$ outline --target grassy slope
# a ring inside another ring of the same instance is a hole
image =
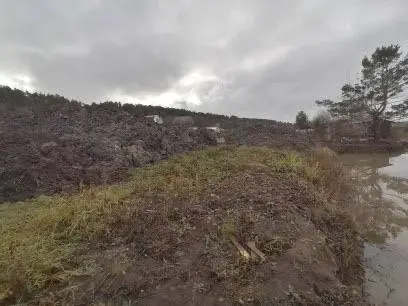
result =
[[[304,158],[293,152],[285,152],[262,148],[227,148],[211,149],[174,157],[166,161],[144,168],[134,170],[132,178],[129,182],[111,186],[91,188],[73,196],[40,197],[26,202],[0,205],[0,212],[0,298],[12,297],[27,300],[42,292],[66,286],[71,278],[95,274],[99,266],[94,262],[85,260],[78,255],[90,253],[99,246],[124,244],[132,233],[129,229],[134,228],[136,223],[143,223],[143,212],[159,208],[161,216],[168,216],[173,202],[193,203],[207,197],[223,182],[249,171],[251,167],[260,167],[265,171],[288,178],[304,180],[314,186],[314,197],[319,198],[319,206],[312,217],[322,230],[330,231],[323,220],[328,216],[343,214],[344,208],[337,202],[347,189],[344,174],[331,153],[325,152]],[[344,254],[335,254],[343,266],[347,265],[347,250],[343,245],[333,244],[333,251]],[[166,219],[166,229],[153,229],[163,234],[175,225]],[[186,228],[176,228],[183,233]]]

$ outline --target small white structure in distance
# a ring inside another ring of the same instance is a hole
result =
[[[226,141],[223,135],[224,129],[220,128],[219,125],[214,126],[206,127],[207,130],[210,130],[214,132],[216,136],[217,145],[218,144],[225,144],[226,142]]]
[[[176,125],[190,126],[194,125],[194,120],[192,116],[177,116],[173,117],[172,123]]]
[[[217,133],[219,133],[223,131],[223,129],[217,126],[213,126],[211,127],[206,127],[207,130],[212,130]]]
[[[155,123],[159,124],[163,124],[163,119],[158,115],[148,115],[144,117],[149,118],[151,118]]]

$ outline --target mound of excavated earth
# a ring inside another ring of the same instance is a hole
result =
[[[327,151],[312,153],[307,157],[298,154],[262,148],[222,147],[185,154],[147,167],[136,169],[128,181],[117,185],[92,188],[71,196],[40,197],[17,205],[3,204],[0,216],[8,216],[1,222],[0,263],[0,303],[30,302],[45,305],[65,304],[70,305],[240,305],[357,305],[364,302],[361,289],[363,273],[361,264],[362,246],[351,218],[346,212],[348,180],[335,156]]]
[[[205,129],[205,117],[195,118],[201,124],[201,128],[192,128],[188,126],[169,123],[159,124],[150,119],[127,112],[120,108],[111,109],[103,106],[85,106],[78,103],[65,102],[40,108],[28,106],[10,110],[5,107],[0,108],[0,203],[6,201],[15,201],[43,194],[53,194],[59,192],[70,192],[78,190],[87,185],[104,184],[124,179],[130,167],[137,167],[167,158],[172,155],[205,147],[211,145],[216,145],[219,138],[210,130]],[[294,137],[292,125],[265,120],[231,119],[226,118],[219,123],[224,128],[223,135],[229,143],[278,146],[303,147],[310,145],[303,139]]]

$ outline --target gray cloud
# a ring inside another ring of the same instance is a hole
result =
[[[12,1],[0,0],[0,36],[2,43],[0,54],[0,81],[21,86],[12,80],[28,77],[29,88],[60,94],[89,102],[105,99],[124,99],[137,102],[180,106],[180,101],[187,100],[189,108],[210,112],[263,117],[291,121],[298,109],[315,112],[314,100],[324,97],[336,97],[342,84],[355,78],[362,57],[380,44],[399,43],[408,51],[408,3],[404,0],[386,1],[336,1],[316,0],[306,1],[186,0],[174,1],[166,0],[124,1],[93,0],[55,1],[41,0],[33,2],[28,0]]]

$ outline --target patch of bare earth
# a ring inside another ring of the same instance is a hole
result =
[[[48,294],[39,303],[45,305],[61,301],[65,303],[83,305],[108,302],[113,305],[277,305],[337,305],[362,303],[360,286],[362,271],[360,264],[361,249],[356,233],[345,216],[317,208],[319,199],[314,194],[314,187],[294,174],[276,172],[255,163],[237,175],[230,176],[208,188],[201,194],[181,195],[170,200],[159,194],[152,194],[150,203],[133,216],[134,223],[123,229],[123,240],[94,247],[82,259],[99,268],[90,276],[76,276],[68,287]],[[250,253],[247,243],[252,241],[266,257],[265,261],[254,254],[248,259],[242,256],[230,238],[234,237]],[[353,252],[346,253],[349,247],[355,248]],[[343,254],[350,254],[346,259]]]

